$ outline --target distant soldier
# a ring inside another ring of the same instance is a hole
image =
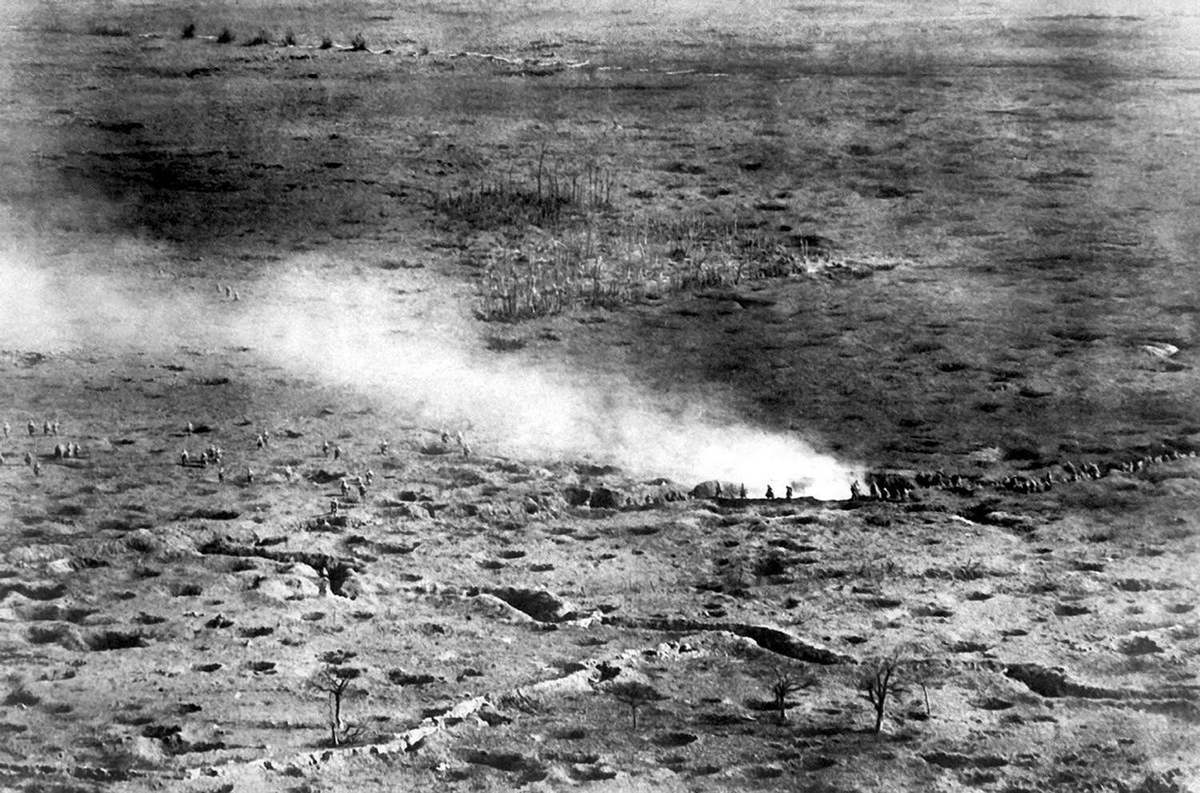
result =
[[[189,465],[190,457],[189,453],[185,448],[180,455],[180,462],[181,466],[185,466]]]
[[[254,472],[251,467],[247,467],[246,474],[247,479],[247,483],[253,483],[254,479]]]
[[[4,456],[2,452],[0,452],[0,466],[6,465],[6,461]]]
[[[33,437],[36,433],[36,426],[34,422],[30,419],[27,423],[27,429],[29,436]]]
[[[286,465],[284,469],[285,476],[288,482],[294,481],[295,475],[295,471],[291,465]]]
[[[868,480],[869,495],[872,500],[878,500],[882,498],[882,493],[876,481],[872,476]]]
[[[747,499],[747,492],[744,483],[741,483],[739,490],[739,498],[743,500]]]
[[[190,435],[194,433],[194,426],[192,421],[188,421],[186,425],[185,430],[186,434]]]
[[[347,480],[343,478],[339,484],[341,494],[343,498],[347,497],[349,492],[349,486]]]
[[[54,459],[60,460],[64,458],[64,450],[62,444],[55,444],[53,451]]]
[[[43,425],[43,435],[47,435],[51,434],[51,426],[49,420],[44,420]]]
[[[32,465],[33,461],[33,455],[27,450],[24,455],[24,465]]]
[[[1069,481],[1074,482],[1079,480],[1079,470],[1072,461],[1068,461],[1062,465],[1069,478]]]
[[[269,443],[271,439],[271,434],[269,429],[264,429],[261,434],[264,440],[265,444],[269,446]]]
[[[358,492],[361,500],[365,500],[367,492],[367,488],[365,484],[360,481],[358,484]]]
[[[339,503],[337,499],[331,499],[329,503],[329,510],[330,514],[337,514],[339,510]]]
[[[233,292],[232,287],[228,285],[224,287],[225,294],[227,298],[232,298]]]
[[[336,460],[340,459],[342,452],[340,445],[335,445],[333,448],[333,459]]]
[[[42,469],[39,461],[35,460],[33,464],[33,472],[36,477],[40,477]]]
[[[225,469],[222,467],[218,467],[217,474],[219,484],[225,482]]]
[[[715,488],[715,494],[714,494],[716,498],[721,498],[722,494],[722,490],[720,482],[718,481]]]
[[[258,434],[256,438],[256,444],[257,448],[261,450],[266,446],[266,442],[262,434]]]
[[[321,446],[323,457],[328,457],[330,452],[330,444],[328,440],[325,440]]]
[[[3,424],[3,433],[5,440],[9,437],[11,429],[11,425],[7,420]]]
[[[369,469],[365,473],[365,481],[368,486],[372,484],[374,478],[374,474],[373,470]]]
[[[55,420],[51,425],[52,434],[56,436],[59,435],[60,425],[59,421]]]
[[[233,294],[233,299],[235,302],[240,301],[240,295],[238,291],[234,289]]]
[[[765,495],[766,499],[770,500],[774,500],[774,492],[772,486],[769,484],[767,485]]]
[[[791,501],[793,497],[793,489],[791,485],[787,485],[785,491],[785,500]]]
[[[863,496],[863,492],[859,481],[856,479],[850,484],[851,498],[856,501],[861,500]]]
[[[387,455],[389,448],[389,441],[385,439],[379,443],[379,451],[381,455]]]

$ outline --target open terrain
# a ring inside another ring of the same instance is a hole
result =
[[[1200,789],[1200,400],[1200,231],[1200,18],[1187,3],[1037,2],[627,3],[200,3],[187,7],[122,1],[15,5],[1,32],[0,448],[0,786],[17,790],[798,790],[1183,791]],[[865,683],[885,691],[879,722]]]

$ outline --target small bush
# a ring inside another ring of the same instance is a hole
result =
[[[257,34],[246,42],[244,46],[260,46],[269,44],[270,42],[269,36],[266,30],[260,30]]]
[[[333,42],[331,38],[327,35],[322,37],[321,43],[319,47],[320,49],[325,50],[331,49],[333,46]]]
[[[293,31],[289,29],[285,32],[282,44],[285,46],[291,47],[296,45],[296,40],[295,35]]]
[[[218,34],[216,41],[220,44],[227,44],[235,41],[235,36],[231,30],[226,27]]]
[[[353,37],[351,44],[351,51],[367,51],[368,47],[364,35],[360,32]]]
[[[196,27],[194,23],[188,23],[183,28],[181,34],[181,39],[193,39],[195,36]]]

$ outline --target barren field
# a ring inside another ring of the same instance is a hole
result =
[[[0,788],[24,791],[953,790],[1154,793],[1200,790],[1200,357],[1200,16],[1189,2],[876,2],[314,3],[41,1],[12,4],[0,30],[0,454]]]

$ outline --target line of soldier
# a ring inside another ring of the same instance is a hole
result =
[[[912,499],[916,487],[941,489],[964,494],[972,493],[981,486],[1017,493],[1035,493],[1049,491],[1056,483],[1068,483],[1101,479],[1113,473],[1138,473],[1153,465],[1198,456],[1194,449],[1171,448],[1103,464],[1094,461],[1079,463],[1068,461],[1061,463],[1062,475],[1058,476],[1052,470],[1039,474],[1010,474],[999,480],[987,480],[977,477],[965,477],[958,473],[947,475],[944,471],[918,472],[914,477],[915,482],[900,474],[884,473],[867,473],[863,478],[868,482],[865,487],[857,480],[851,484],[852,500],[908,501]]]

